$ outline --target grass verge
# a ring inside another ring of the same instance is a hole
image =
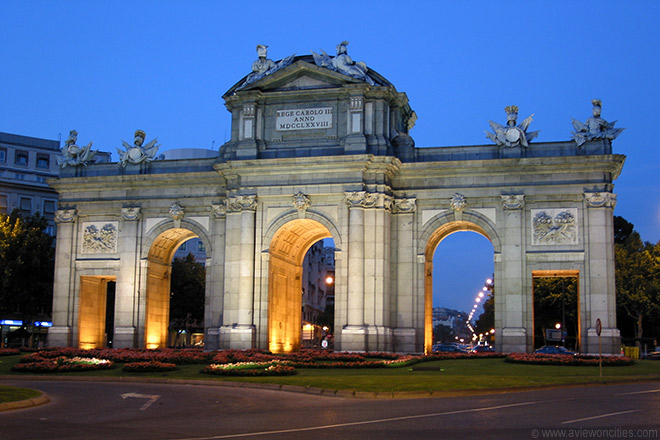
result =
[[[277,384],[328,389],[373,392],[399,392],[422,391],[431,392],[525,388],[547,386],[592,384],[647,380],[660,380],[660,361],[640,361],[630,366],[603,367],[603,378],[599,377],[598,367],[584,366],[558,366],[515,364],[507,363],[502,359],[457,359],[426,362],[407,367],[397,368],[353,369],[310,369],[300,368],[296,376],[272,377],[217,377],[200,373],[204,365],[180,365],[176,371],[152,373],[122,373],[122,364],[117,364],[115,369],[85,372],[48,374],[49,377],[70,376],[134,377],[244,382]],[[20,378],[31,374],[11,372],[11,367],[21,356],[6,356],[0,364],[0,374]]]

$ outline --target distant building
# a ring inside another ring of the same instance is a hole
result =
[[[196,262],[205,265],[206,261],[206,250],[203,243],[199,238],[195,237],[185,242],[179,246],[175,253],[173,258],[185,258],[189,254],[193,254]]]
[[[455,335],[466,340],[471,340],[472,335],[466,324],[468,313],[442,307],[435,307],[433,310],[433,328],[440,324],[449,327]]]
[[[7,214],[17,208],[23,216],[39,213],[48,219],[48,233],[54,236],[55,230],[54,215],[57,208],[58,194],[47,185],[46,180],[59,175],[59,170],[56,160],[60,145],[59,141],[29,137],[0,132],[0,212]]]
[[[56,160],[60,153],[60,141],[31,137],[0,132],[0,213],[10,214],[14,209],[18,209],[22,217],[39,213],[48,220],[47,234],[55,235],[55,227],[54,216],[57,209],[58,195],[47,183],[47,178],[58,178],[60,169]],[[110,153],[98,152],[95,162],[108,162],[110,158]]]

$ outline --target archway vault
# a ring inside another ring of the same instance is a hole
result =
[[[442,224],[429,234],[424,252],[425,259],[424,280],[424,350],[426,354],[432,352],[433,338],[433,260],[434,254],[440,242],[450,235],[457,232],[464,231],[474,232],[486,238],[495,246],[494,241],[486,230],[481,225],[465,220],[454,220]]]
[[[148,252],[147,290],[146,299],[145,330],[145,347],[150,348],[162,348],[167,346],[167,337],[169,322],[171,271],[171,261],[178,247],[187,240],[198,236],[195,232],[182,228],[172,228],[160,233],[153,241]]]
[[[270,243],[268,302],[268,326],[269,350],[274,353],[297,351],[300,347],[301,339],[302,278],[302,264],[306,253],[315,242],[332,236],[328,229],[316,220],[308,219],[296,219],[286,223],[277,230]]]

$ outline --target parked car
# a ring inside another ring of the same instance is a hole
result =
[[[468,351],[461,348],[455,345],[445,344],[437,344],[432,347],[432,351],[435,352],[451,352],[464,353],[468,353]]]
[[[534,353],[545,354],[550,354],[571,355],[575,355],[576,353],[565,348],[566,347],[560,346],[544,346],[534,351]]]
[[[660,360],[660,351],[653,351],[655,352],[651,352],[646,355],[645,359],[650,360]]]
[[[475,353],[486,352],[494,352],[494,347],[491,345],[477,345],[470,350]]]

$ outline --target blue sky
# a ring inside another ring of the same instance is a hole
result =
[[[94,141],[94,148],[113,152],[138,129],[146,130],[148,140],[158,136],[162,151],[172,148],[217,148],[229,137],[230,119],[220,96],[251,70],[257,44],[269,45],[269,57],[276,60],[294,53],[301,55],[322,49],[331,54],[339,41],[349,40],[348,52],[354,60],[362,60],[407,94],[419,119],[411,134],[419,147],[487,144],[488,120],[505,123],[504,106],[519,105],[521,118],[535,114],[530,130],[540,130],[539,141],[560,141],[570,139],[571,117],[584,121],[591,115],[591,100],[598,97],[603,103],[602,117],[626,129],[614,143],[614,152],[628,156],[622,173],[615,186],[618,202],[615,213],[632,222],[645,240],[656,242],[660,239],[660,143],[656,138],[658,119],[654,109],[660,101],[659,69],[660,49],[660,2],[656,1],[391,1],[277,2],[165,1],[28,1],[4,0],[0,5],[0,55],[4,65],[0,71],[0,131],[51,139],[65,138],[71,128],[79,131],[79,144]],[[475,294],[492,271],[492,247],[487,240],[465,233],[450,237],[439,246],[437,268],[451,261],[462,261],[460,268],[443,268],[450,276],[435,276],[444,293],[434,303],[469,310]]]

